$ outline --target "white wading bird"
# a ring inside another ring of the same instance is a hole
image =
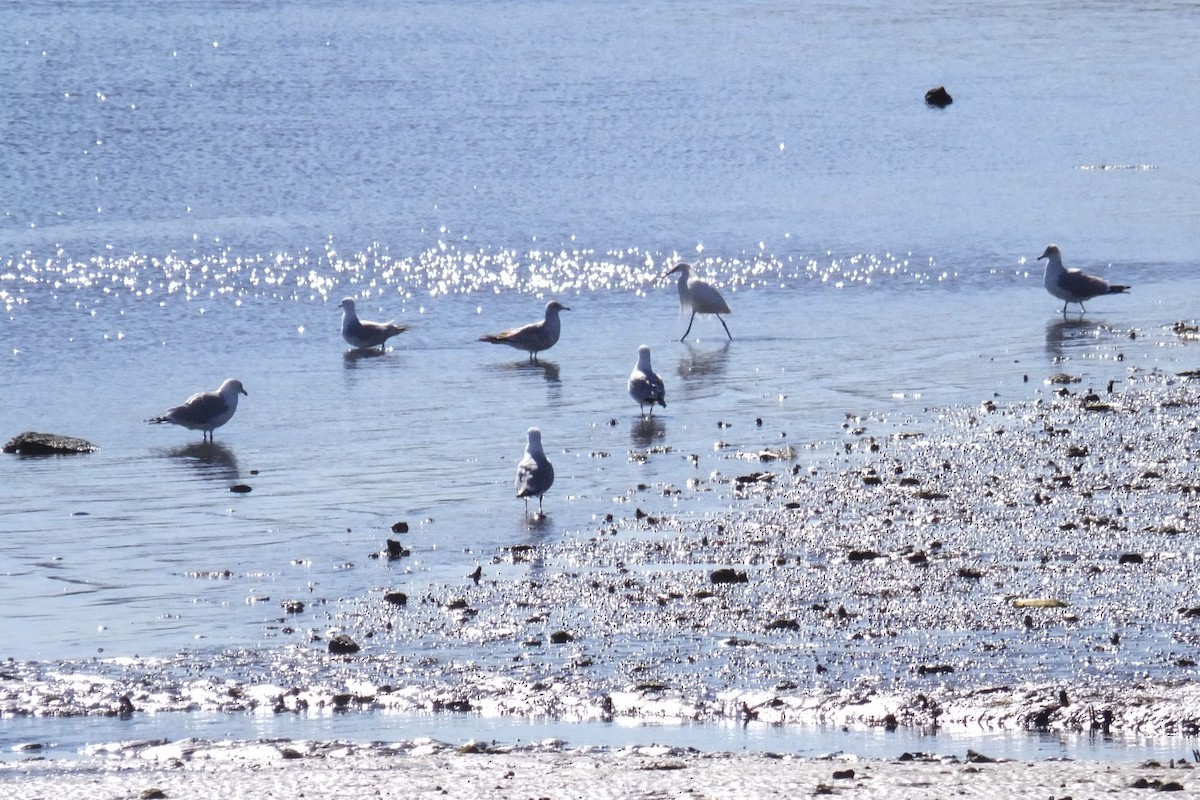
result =
[[[388,339],[410,329],[410,325],[398,325],[391,321],[384,323],[360,320],[357,315],[354,299],[347,297],[341,301],[340,306],[343,312],[342,327],[341,331],[343,339],[354,348],[366,350],[378,346],[382,352]]]
[[[182,426],[191,430],[201,430],[205,441],[212,441],[214,430],[228,422],[237,410],[239,395],[248,395],[241,382],[235,379],[226,379],[215,392],[205,392],[194,394],[183,403],[167,410],[163,415],[150,419],[150,423],[169,423]]]
[[[628,393],[639,405],[639,411],[645,416],[644,406],[648,403],[651,417],[656,403],[666,408],[664,381],[652,370],[651,363],[650,347],[643,345],[638,348],[638,358],[637,363],[628,380]]]
[[[554,468],[544,454],[541,442],[541,432],[537,427],[530,427],[527,432],[528,439],[524,454],[518,465],[515,482],[516,496],[525,500],[526,515],[528,515],[528,498],[535,495],[539,501],[539,515],[542,508],[542,496],[552,487],[554,480]]]
[[[721,322],[730,341],[733,339],[725,322],[720,315],[732,313],[729,306],[716,288],[709,283],[691,275],[691,266],[686,263],[680,263],[662,277],[666,277],[678,273],[679,277],[677,283],[681,311],[691,310],[692,313],[688,327],[680,341],[684,341],[689,333],[697,313],[702,314],[714,314]]]
[[[553,347],[559,339],[561,331],[559,312],[571,309],[557,301],[550,301],[546,306],[543,320],[493,334],[486,334],[479,337],[479,341],[506,345],[529,352],[531,362],[537,361],[537,353]]]
[[[1060,250],[1057,245],[1050,244],[1038,259],[1047,259],[1044,275],[1044,286],[1051,295],[1065,302],[1061,313],[1066,314],[1068,304],[1073,303],[1080,305],[1081,311],[1086,311],[1082,302],[1101,295],[1127,292],[1130,287],[1123,285],[1112,285],[1097,277],[1084,274],[1080,269],[1068,269],[1063,266]]]

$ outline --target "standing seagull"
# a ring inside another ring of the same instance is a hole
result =
[[[541,442],[541,432],[537,427],[530,427],[527,432],[528,439],[524,454],[518,465],[515,483],[516,496],[525,500],[526,515],[528,515],[528,498],[535,495],[539,501],[539,516],[541,512],[543,495],[552,487],[554,480],[554,470],[544,453]]]
[[[691,266],[686,263],[681,263],[666,273],[663,278],[679,272],[677,283],[681,311],[691,310],[692,314],[688,327],[680,341],[685,341],[697,314],[716,314],[731,341],[732,337],[725,322],[720,315],[732,313],[729,306],[716,288],[709,283],[690,275]]]
[[[1081,311],[1086,312],[1082,302],[1101,295],[1127,292],[1130,287],[1123,285],[1111,285],[1098,277],[1087,275],[1078,269],[1067,269],[1063,265],[1060,251],[1058,245],[1050,244],[1038,259],[1047,259],[1044,275],[1044,286],[1050,294],[1065,302],[1061,313],[1066,314],[1068,304],[1075,303],[1080,305]]]
[[[215,392],[205,392],[194,394],[183,403],[169,409],[161,416],[150,419],[150,423],[169,423],[179,425],[192,430],[198,429],[204,431],[204,441],[212,441],[214,429],[223,425],[231,419],[237,408],[239,395],[248,395],[241,382],[236,379],[226,379]]]
[[[556,344],[560,337],[561,327],[559,312],[571,309],[555,300],[547,303],[543,320],[493,334],[486,334],[480,337],[479,341],[507,345],[529,352],[531,362],[537,361],[537,353],[550,348]]]
[[[638,361],[629,378],[628,385],[628,393],[639,405],[639,411],[645,416],[643,408],[645,404],[649,405],[651,417],[656,403],[665,408],[665,387],[661,378],[652,370],[651,363],[650,348],[646,345],[641,345],[638,350]]]
[[[348,297],[341,301],[340,306],[343,312],[342,327],[342,336],[347,343],[356,348],[365,350],[378,346],[383,352],[387,339],[411,329],[409,325],[398,325],[391,321],[384,323],[359,320],[356,311],[355,300]]]

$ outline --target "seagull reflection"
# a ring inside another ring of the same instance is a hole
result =
[[[548,361],[539,360],[534,362],[528,361],[513,362],[499,365],[499,368],[534,375],[541,374],[548,383],[560,383],[560,370],[558,364]]]
[[[193,443],[167,450],[168,457],[186,460],[194,467],[201,476],[214,478],[227,482],[235,482],[240,476],[240,471],[236,456],[225,444],[213,442]]]
[[[678,375],[686,381],[691,379],[719,374],[727,368],[731,344],[727,341],[719,348],[712,350],[699,350],[691,344],[686,344],[687,354],[680,359],[677,369]]]
[[[357,367],[359,359],[368,359],[384,357],[388,355],[387,351],[372,349],[365,350],[361,349],[347,350],[343,354],[343,363],[346,368],[352,368]]]
[[[637,448],[648,448],[665,439],[666,433],[666,426],[664,420],[660,417],[641,417],[633,422],[630,431],[630,441]]]
[[[1047,324],[1045,338],[1045,349],[1048,355],[1054,358],[1059,358],[1063,356],[1064,346],[1067,342],[1081,339],[1086,331],[1098,328],[1096,324],[1081,317],[1055,319]]]

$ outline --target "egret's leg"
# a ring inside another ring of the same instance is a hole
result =
[[[694,310],[689,322],[689,324],[687,329],[679,341],[682,342],[685,340],[693,324],[696,313]]]
[[[725,330],[728,338],[731,342],[732,338],[727,326],[722,317],[718,313],[717,317],[720,321]]]

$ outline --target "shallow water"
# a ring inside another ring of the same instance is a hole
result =
[[[1200,14],[1191,3],[1134,9],[1112,4],[927,4],[910,13],[870,4],[849,9],[715,3],[587,4],[368,4],[333,14],[321,1],[254,7],[129,2],[102,5],[32,2],[8,10],[0,51],[15,76],[0,92],[13,117],[4,130],[18,157],[0,160],[0,383],[5,438],[28,428],[84,436],[101,452],[73,459],[0,459],[0,588],[6,656],[20,660],[196,653],[279,646],[286,597],[331,613],[380,588],[422,589],[455,582],[507,546],[588,536],[612,513],[708,514],[730,506],[727,478],[762,468],[739,455],[792,444],[800,466],[830,458],[863,414],[919,418],[933,408],[1035,397],[1049,374],[1068,371],[1098,389],[1130,371],[1195,369],[1195,345],[1171,332],[1173,322],[1196,318],[1200,156],[1190,144],[1200,116],[1200,62],[1193,50]],[[1064,320],[1041,285],[1038,253],[1056,240],[1069,263],[1135,287]],[[143,420],[234,375],[250,393],[210,447],[189,431],[145,425]],[[696,262],[730,300],[730,343],[715,320],[700,318],[685,345],[673,286],[657,278],[679,256]],[[530,424],[540,426],[559,478],[534,525],[512,495],[512,474]],[[475,342],[477,335],[537,318],[550,296],[567,302],[562,342],[532,366],[518,352]],[[363,317],[415,323],[385,356],[350,357],[337,332],[341,296],[356,295]],[[643,342],[668,385],[668,408],[642,423],[623,386]],[[372,558],[402,519],[412,556],[396,563]],[[924,107],[920,95],[943,82],[958,99],[943,112]]]

